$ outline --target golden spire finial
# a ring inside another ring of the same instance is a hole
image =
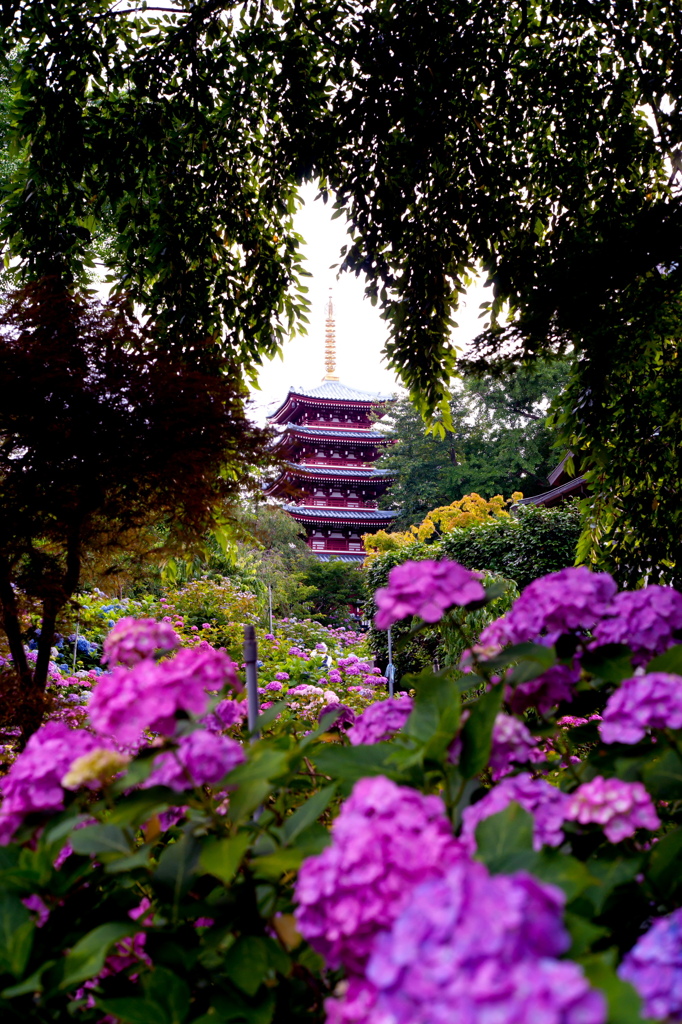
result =
[[[327,309],[327,315],[325,331],[325,365],[326,373],[322,380],[328,381],[338,381],[339,377],[335,375],[336,363],[335,330],[334,313],[331,287],[330,290]]]

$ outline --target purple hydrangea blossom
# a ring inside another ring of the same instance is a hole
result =
[[[421,881],[438,877],[463,854],[461,845],[453,838],[443,803],[438,796],[426,796],[383,777],[359,780],[332,827],[332,844],[320,854],[304,861],[296,883],[297,921],[300,932],[332,967],[344,966],[350,972],[361,973],[370,954],[378,932],[389,927],[410,898],[413,887]]]
[[[603,713],[603,720],[599,727],[601,738],[606,743],[618,743],[633,744],[639,742],[649,729],[682,729],[682,677],[662,672],[654,672],[625,680],[609,698]]]
[[[643,1000],[643,1015],[648,1018],[682,1021],[682,909],[678,909],[668,916],[656,919],[650,929],[641,937],[623,960],[618,972],[622,979],[632,984]]]
[[[131,669],[117,667],[108,675],[102,676],[94,689],[88,708],[91,723],[97,732],[113,737],[121,744],[134,744],[145,729],[168,736],[174,733],[176,712],[181,710],[199,716],[205,711],[208,701],[207,690],[217,690],[227,683],[234,685],[236,677],[234,664],[226,654],[208,647],[204,649],[183,649],[171,660],[159,663],[146,659],[139,662]]]
[[[413,701],[409,696],[404,695],[393,699],[381,700],[369,705],[357,719],[353,727],[348,734],[352,745],[372,744],[388,739],[405,725],[412,711]]]
[[[280,681],[288,681],[290,677],[287,672],[282,671],[275,674],[275,680]]]
[[[211,714],[202,719],[202,723],[207,730],[214,733],[220,732],[235,725],[240,724],[246,716],[247,712],[247,706],[245,702],[240,703],[231,698],[227,698],[218,703]]]
[[[163,752],[156,758],[153,772],[144,783],[144,787],[163,785],[179,792],[195,786],[212,785],[218,782],[230,771],[245,760],[245,755],[241,744],[231,738],[199,730],[180,739],[176,750]]]
[[[653,656],[661,653],[677,642],[673,634],[682,630],[682,595],[672,587],[651,585],[641,590],[616,594],[608,611],[609,617],[598,623],[594,631],[594,642],[591,646],[596,647],[612,643],[627,645],[634,653],[633,663],[644,664]]]
[[[375,618],[375,624],[378,629],[386,629],[399,620],[417,614],[426,622],[437,622],[447,609],[455,605],[465,605],[485,599],[485,593],[479,574],[466,569],[458,563],[450,560],[407,561],[390,569],[387,587],[378,589],[374,595],[378,609]]]
[[[37,812],[54,812],[64,807],[64,789],[61,781],[75,760],[104,746],[100,738],[82,729],[71,729],[62,722],[53,721],[45,724],[31,736],[23,752],[19,754],[6,776],[0,780],[0,787],[3,797],[0,813],[0,844],[7,844],[26,815]]]
[[[346,731],[352,727],[356,721],[356,715],[353,709],[346,705],[338,702],[334,702],[327,705],[321,709],[318,715],[318,721],[321,721],[324,716],[333,712],[338,714],[333,724],[328,728],[333,729]]]
[[[563,665],[555,665],[534,679],[518,685],[513,689],[509,688],[507,694],[507,700],[511,709],[518,715],[527,709],[533,707],[537,709],[540,714],[545,715],[559,703],[570,702],[573,698],[573,688],[580,676],[580,668]]]
[[[282,682],[278,681],[277,679],[266,684],[265,690],[270,691],[278,691],[276,692],[282,691],[283,687]]]
[[[131,667],[143,659],[150,658],[176,650],[182,642],[168,621],[157,622],[154,618],[137,619],[133,617],[124,617],[117,622],[104,641],[102,663],[112,666],[117,665]]]
[[[533,779],[529,774],[521,774],[503,780],[493,788],[478,802],[465,809],[462,816],[463,821],[461,839],[472,853],[475,849],[475,834],[478,824],[485,819],[504,810],[512,802],[516,802],[534,817],[534,849],[539,850],[543,845],[560,846],[564,839],[562,828],[569,797],[543,779]]]
[[[496,1021],[541,1021],[559,1024],[603,1024],[607,1011],[603,997],[590,989],[578,965],[553,960],[570,945],[561,917],[565,896],[553,886],[545,885],[526,874],[490,876],[483,866],[463,859],[440,877],[417,886],[390,929],[378,934],[366,971],[366,982],[352,984],[338,1009],[328,1005],[329,1019],[344,1024],[360,1022],[359,1009],[372,1010],[364,1019],[390,1024],[450,1024],[454,1020],[475,1024],[492,1024]]]
[[[565,818],[583,824],[594,823],[600,825],[610,842],[616,843],[635,834],[638,828],[657,829],[661,824],[650,796],[641,782],[626,782],[616,778],[606,779],[598,775],[589,782],[582,784],[571,794],[565,810]]]
[[[608,573],[594,573],[582,566],[575,568],[568,568],[538,578],[526,587],[507,615],[484,629],[480,637],[480,646],[511,644],[534,641],[545,635],[552,642],[561,635],[572,632],[590,630],[606,615],[617,589],[615,581]]]
[[[498,714],[495,721],[492,734],[492,746],[490,760],[493,780],[497,780],[510,773],[515,763],[537,762],[543,759],[542,753],[537,749],[538,741],[532,735],[526,726],[520,719],[504,714]]]

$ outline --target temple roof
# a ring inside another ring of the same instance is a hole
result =
[[[322,521],[335,520],[344,521],[357,521],[361,520],[374,521],[389,521],[397,516],[397,512],[384,510],[356,508],[356,509],[334,508],[319,506],[284,505],[283,509],[295,517],[300,516],[318,519]]]
[[[346,553],[330,551],[315,551],[314,549],[313,554],[322,562],[328,562],[339,561],[351,564],[361,564],[367,556],[366,553]]]
[[[304,475],[309,477],[318,478],[330,477],[335,478],[346,477],[366,480],[377,478],[391,477],[394,475],[389,470],[366,467],[312,467],[297,463],[289,463],[285,471],[294,475]]]
[[[340,382],[325,380],[322,384],[312,388],[304,388],[296,386],[291,386],[284,400],[276,410],[267,417],[270,421],[277,422],[280,415],[292,400],[298,399],[311,400],[313,404],[347,402],[356,405],[360,404],[381,405],[393,401],[393,395],[387,394],[370,392],[350,387]]]

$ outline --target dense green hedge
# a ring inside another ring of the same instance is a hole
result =
[[[386,585],[391,568],[408,560],[450,558],[470,568],[506,578],[522,589],[539,576],[573,565],[581,526],[580,512],[576,502],[554,509],[521,505],[516,515],[453,531],[431,543],[420,543],[389,551],[372,559],[366,570],[367,599],[364,614],[372,620],[375,609],[373,597],[375,590]],[[448,651],[443,649],[442,634],[428,630],[413,639],[395,658],[400,673],[418,671],[430,663],[445,664],[450,660]],[[383,667],[387,659],[387,632],[371,629],[370,634],[370,648]],[[394,643],[398,644],[409,629],[409,623],[396,624],[393,630]],[[494,608],[494,618],[506,609]]]

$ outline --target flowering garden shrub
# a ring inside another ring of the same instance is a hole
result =
[[[536,581],[478,636],[465,636],[467,616],[499,599],[487,583],[460,566],[422,563],[410,580],[397,572],[379,598],[379,617],[464,613],[456,622],[467,648],[460,670],[424,671],[402,681],[409,694],[387,701],[383,679],[363,657],[363,638],[292,622],[261,639],[261,739],[247,736],[241,667],[205,638],[178,647],[164,621],[118,623],[104,645],[109,671],[90,680],[92,695],[77,719],[56,718],[40,728],[0,782],[0,1009],[3,1021],[101,1021],[125,1024],[219,1024],[226,1022],[431,1024],[547,1021],[551,1024],[636,1024],[647,1019],[682,1020],[682,667],[682,597],[666,587],[619,594],[611,577],[573,568]]]

